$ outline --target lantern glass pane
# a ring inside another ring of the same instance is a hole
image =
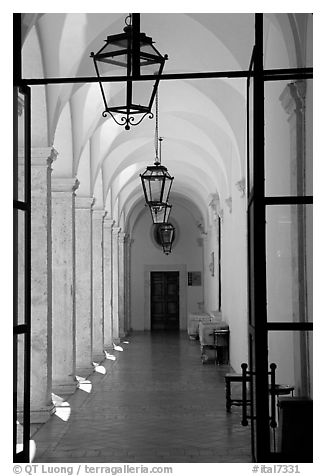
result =
[[[111,110],[116,111],[126,111],[126,91],[125,84],[121,83],[102,83],[103,88],[108,102],[108,106]]]
[[[147,41],[141,41],[140,47],[141,49],[141,54],[143,53],[152,55],[157,57],[157,60],[155,61],[161,61],[162,58],[154,48],[152,43]]]
[[[161,202],[161,195],[162,181],[162,177],[156,177],[156,179],[155,176],[149,181],[150,186],[150,190],[149,199],[152,202]]]
[[[151,98],[154,92],[154,87],[156,79],[152,80],[144,81],[134,81],[132,84],[132,104],[138,107],[142,106],[146,109],[149,113],[151,109]],[[141,68],[141,74],[153,74],[153,72],[149,71],[145,73],[143,72],[143,68]]]
[[[154,225],[155,224],[161,223],[165,223],[168,221],[171,209],[171,205],[163,204],[165,205],[157,206],[151,206],[150,209]]]
[[[117,75],[126,75],[127,71],[126,67],[127,55],[120,55],[114,58],[114,62],[109,60],[105,60],[97,61],[97,65],[100,77],[102,78]],[[106,83],[112,85],[118,84],[121,88],[121,83]],[[126,85],[123,85],[124,90]]]
[[[166,227],[162,226],[160,230],[161,234],[162,244],[165,245],[172,243],[174,231],[173,227],[171,226]]]
[[[162,197],[162,202],[168,202],[170,190],[172,182],[171,178],[167,176],[166,177],[164,181],[164,187]]]
[[[115,41],[114,39],[110,41],[109,42],[104,48],[101,52],[100,54],[105,54],[109,55],[109,56],[118,51],[122,50],[127,49],[128,45],[127,37],[125,35],[124,37],[118,38]]]
[[[149,200],[150,202],[150,190],[149,181],[145,179],[142,176],[142,182],[144,190],[146,204]]]
[[[124,68],[126,74],[127,60],[127,54],[122,52],[126,51],[128,47],[128,41],[126,35],[114,35],[110,41],[106,44],[104,48],[97,53],[97,65],[99,69],[101,76],[111,74],[115,70],[114,66],[118,68],[120,76],[123,73],[120,68]],[[122,54],[115,54],[120,52]]]

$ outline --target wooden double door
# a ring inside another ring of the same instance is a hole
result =
[[[167,272],[151,272],[151,331],[179,331],[179,272],[173,271]]]

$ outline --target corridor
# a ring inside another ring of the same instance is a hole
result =
[[[200,357],[200,346],[198,341],[190,341],[185,333],[142,333],[133,333],[112,353],[117,360],[106,359],[94,374],[68,400],[70,407],[63,407],[66,417],[62,419],[55,415],[32,437],[36,445],[35,462],[76,462],[109,463],[113,462],[154,463],[167,462],[174,463],[213,463],[250,462],[250,427],[241,427],[241,409],[233,407],[232,413],[227,414],[225,410],[224,374],[230,369],[226,366],[202,365]]]

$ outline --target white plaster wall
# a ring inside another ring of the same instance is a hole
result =
[[[228,322],[230,329],[230,364],[236,372],[240,372],[240,367],[242,362],[248,362],[248,330],[247,326],[248,322],[247,299],[247,264],[246,201],[237,188],[233,184],[232,193],[232,213],[226,204],[224,204],[224,213],[221,228],[221,250],[222,272],[221,282],[222,294],[221,311],[222,309],[222,318]],[[239,178],[234,178],[233,183],[235,184]]]
[[[204,301],[205,299],[204,307],[206,311],[218,311],[219,304],[218,287],[218,237],[217,228],[214,223],[208,230],[207,235],[204,240],[205,259],[204,274]],[[210,265],[212,264],[212,253],[214,253],[214,270],[210,269]]]
[[[176,240],[170,255],[163,254],[162,249],[155,245],[151,237],[152,222],[148,208],[143,211],[134,227],[132,234],[131,255],[131,328],[134,330],[145,330],[148,325],[145,313],[145,281],[144,277],[145,267],[152,266],[157,270],[157,265],[162,265],[162,272],[165,266],[172,270],[175,265],[177,271],[184,264],[187,271],[203,271],[202,254],[203,248],[199,246],[197,240],[201,235],[191,214],[183,207],[177,204],[173,204],[171,215],[171,220],[173,224],[177,224],[178,230]],[[185,313],[198,310],[198,302],[203,301],[203,286],[187,286],[187,282],[185,287],[186,297],[186,305],[184,311]],[[186,329],[186,315],[180,315],[180,323],[182,329]],[[183,278],[187,280],[187,273]],[[180,288],[185,284],[180,283]]]

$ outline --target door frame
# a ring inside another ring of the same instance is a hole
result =
[[[27,86],[14,87],[14,109],[13,113],[14,127],[13,188],[14,199],[13,204],[13,462],[28,462],[30,458],[29,441],[30,437],[31,363],[31,89]],[[18,193],[19,158],[18,153],[18,93],[24,96],[24,152],[23,163],[19,165],[24,169],[24,190],[22,198]],[[19,295],[20,291],[18,280],[18,250],[21,245],[19,241],[19,211],[24,216],[23,232],[24,240],[24,249],[23,254],[24,266],[23,275],[24,285],[23,303],[21,311],[23,315],[19,315]],[[22,443],[22,448],[18,447],[17,434],[18,413],[22,421],[23,430]],[[22,401],[18,401],[18,390],[23,390]],[[23,343],[21,353],[19,347],[20,336]],[[23,379],[22,388],[19,388],[19,377]]]
[[[251,412],[249,416],[243,411],[243,424],[248,424],[247,418],[251,419],[252,447],[252,455],[253,461],[258,462],[277,461],[277,454],[271,452],[270,445],[269,386],[268,349],[268,336],[270,331],[311,331],[313,326],[311,322],[269,322],[267,318],[266,261],[266,207],[274,205],[312,204],[313,200],[312,196],[278,196],[266,197],[265,192],[265,138],[264,85],[266,81],[291,80],[305,78],[312,79],[312,68],[308,68],[264,70],[263,61],[264,57],[263,30],[263,13],[255,13],[255,44],[249,70],[253,69],[252,74],[248,75],[247,96],[249,91],[249,82],[252,81],[254,87],[253,96],[253,126],[252,130],[253,144],[252,168],[253,174],[253,183],[247,186],[247,193],[248,207],[247,211],[248,253],[248,311],[249,315],[248,328],[249,365]],[[249,128],[247,134],[247,180],[250,176]],[[247,113],[247,126],[249,123],[249,107]]]
[[[151,330],[151,272],[165,272],[174,271],[179,272],[179,330],[186,330],[187,326],[187,269],[186,265],[153,265],[144,265],[144,330]]]
[[[180,317],[179,313],[180,309],[179,303],[180,297],[179,288],[179,284],[180,280],[178,271],[154,271],[150,272],[151,282],[151,331],[180,331]],[[164,305],[164,309],[163,313],[165,316],[165,318],[169,315],[168,307],[168,303],[170,300],[176,304],[175,315],[175,323],[174,321],[175,328],[166,328],[168,321],[164,319],[164,329],[155,329],[155,319],[156,313],[152,312],[152,305],[156,300],[153,293],[155,285],[155,283],[160,282],[163,286],[159,295],[159,301]],[[172,295],[168,293],[168,284],[171,284],[176,287]],[[160,279],[155,280],[154,276]]]
[[[21,69],[21,42],[20,13],[14,13],[14,86],[31,86],[53,84],[84,84],[98,82],[98,77],[30,78],[22,78]],[[144,325],[145,329],[150,329],[150,271],[179,271],[180,314],[180,329],[186,329],[187,311],[186,265],[147,265],[145,269],[145,284]],[[260,335],[256,342],[260,344],[260,353],[256,347],[256,356],[263,355],[261,363],[263,372],[267,372],[265,354],[267,347],[267,333],[280,327],[278,323],[268,323],[267,329],[265,302],[259,295],[259,301],[252,303],[257,313],[262,312]],[[252,74],[246,70],[239,71],[225,71],[163,74],[161,80],[184,80],[200,78],[229,78],[236,77],[246,78]],[[296,73],[296,77],[307,77],[307,72],[312,74],[312,68],[292,69],[276,69],[272,73],[274,81],[279,74],[279,79],[290,79],[294,77],[292,73]],[[265,213],[266,199],[263,193],[256,202],[254,212],[260,223],[256,223],[254,232],[259,239],[259,230],[262,230],[261,226],[265,221]],[[268,70],[255,70],[252,75],[258,87],[260,99],[263,101],[263,83],[268,77]],[[266,263],[262,262],[260,267],[255,259],[258,270],[254,271],[257,287],[263,283],[259,279],[266,279]],[[256,145],[255,155],[262,163],[263,141],[263,136]],[[262,44],[262,30],[259,26],[260,31],[255,33],[259,49]],[[103,82],[125,81],[124,77],[107,77]],[[262,373],[262,385],[265,395],[268,390],[266,376]],[[266,411],[266,400],[264,396],[261,407],[263,418]],[[26,348],[27,363],[30,359],[30,341]],[[259,258],[262,253],[263,244],[255,253],[255,258]],[[30,243],[26,245],[26,257],[30,260]],[[26,331],[27,339],[30,339],[30,323],[28,321]],[[256,329],[249,329],[249,334],[256,335]],[[28,462],[28,452],[23,455],[24,461]],[[30,313],[30,301],[26,307],[27,314]],[[262,14],[256,14],[256,21],[259,17],[262,22]],[[30,286],[27,286],[27,297],[30,296]],[[266,441],[261,451],[262,456],[266,448]],[[300,328],[297,323],[297,330],[304,330],[301,324]],[[294,324],[284,323],[292,329]],[[261,186],[265,177],[260,176]],[[264,298],[266,294],[266,287],[264,287]],[[306,323],[305,329],[308,325],[310,331],[310,324]],[[29,379],[29,368],[26,373]],[[256,120],[256,128],[260,127]],[[262,49],[259,55],[262,59]],[[146,79],[153,79],[151,76]],[[252,197],[248,197],[250,202]],[[27,401],[29,396],[28,390]]]

